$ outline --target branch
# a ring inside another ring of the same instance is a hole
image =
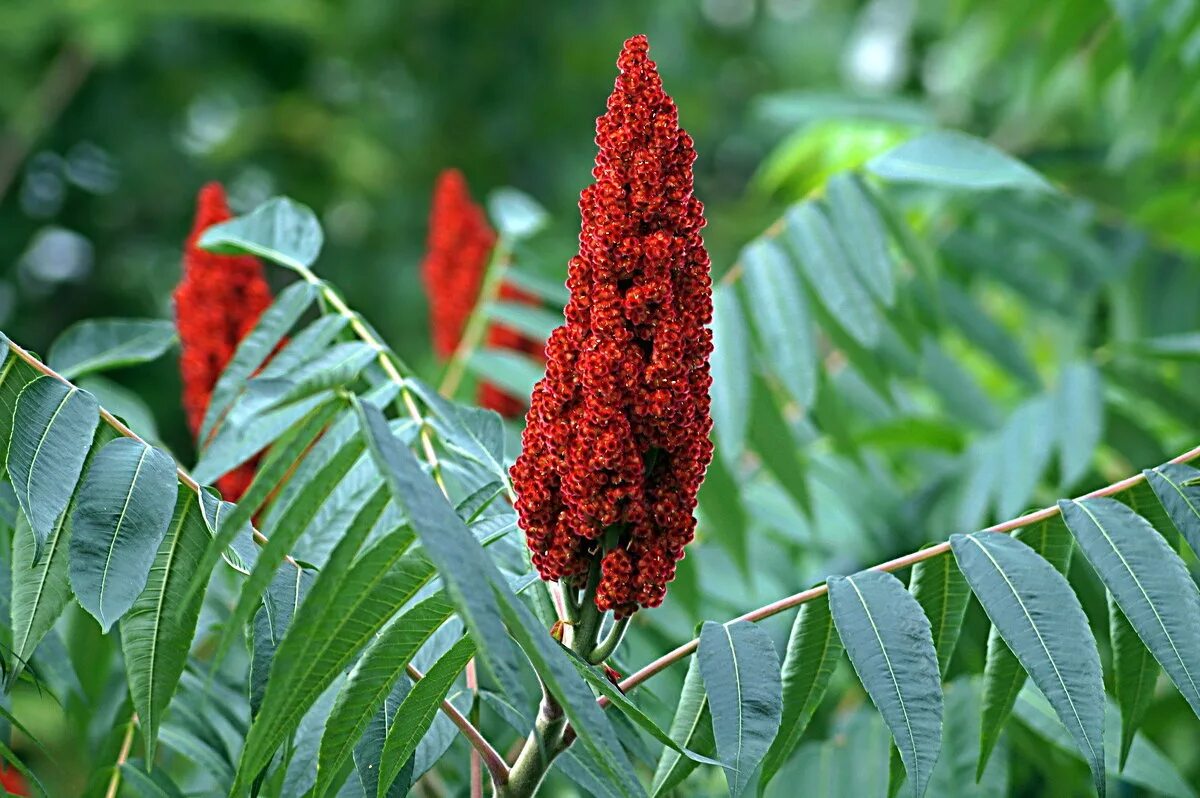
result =
[[[827,586],[822,584],[748,612],[725,623],[741,621],[757,622],[808,602],[827,594]],[[698,649],[698,637],[682,645],[622,680],[618,686],[622,692],[627,692],[674,663],[687,657]],[[870,570],[892,572],[948,552],[951,548],[949,540],[874,566]],[[1061,513],[1057,506],[1052,506],[985,528],[986,532],[1007,533],[1051,518]],[[1145,480],[1144,474],[1138,474],[1083,495],[1080,500],[1111,496],[1133,487]],[[1171,459],[1169,463],[1182,463],[1200,457],[1200,445]],[[597,700],[601,707],[608,706],[609,700],[602,696]]]
[[[441,709],[460,730],[474,749],[480,753],[495,778],[497,771],[493,769],[493,763],[498,762],[507,778],[507,767],[504,762],[478,730],[447,700],[443,700]],[[8,346],[15,355],[39,372],[74,388],[73,383],[43,363],[32,354],[8,338]],[[99,412],[100,418],[122,435],[148,445],[144,439],[104,408],[100,407]],[[176,463],[176,475],[178,480],[198,495],[202,492],[202,486],[180,466]],[[269,541],[258,529],[253,529],[254,541],[262,547]],[[116,788],[119,783],[119,776],[114,775],[115,782],[110,782],[108,798],[115,795]],[[302,569],[301,564],[289,555],[285,555],[285,561],[297,569]],[[414,680],[419,680],[423,676],[410,665],[409,672]],[[124,756],[128,757],[128,746],[125,746]],[[127,737],[128,742],[132,734],[132,727]]]
[[[132,746],[134,731],[138,723],[138,716],[135,711],[131,716],[126,732],[122,740],[117,759],[105,793],[105,798],[116,798],[121,778],[121,767],[128,759]]]
[[[448,701],[444,701],[442,707],[444,712],[479,754],[492,777],[497,788],[507,783],[509,775],[509,769],[504,759],[482,735],[478,729],[455,707]],[[424,675],[410,663],[406,667],[407,674],[415,681],[422,679]]]

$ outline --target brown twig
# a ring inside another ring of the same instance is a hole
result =
[[[116,798],[120,783],[121,766],[127,762],[132,746],[135,729],[138,723],[138,714],[134,712],[131,717],[119,750],[117,759],[105,793],[105,798]]]
[[[478,729],[452,704],[447,701],[443,703],[443,710],[472,746],[479,754],[497,786],[507,783],[509,773],[509,769],[504,759],[482,735]],[[409,663],[406,667],[407,674],[416,682],[425,677],[416,667]]]
[[[744,614],[726,623],[741,621],[756,622],[799,606],[827,593],[827,586],[822,584],[771,603]],[[626,693],[670,665],[696,652],[699,642],[697,637],[645,666],[620,682],[619,689]],[[874,566],[871,570],[892,572],[945,553],[951,549],[949,540]],[[1041,509],[986,528],[986,532],[1007,533],[1051,518],[1061,513],[1057,506]],[[1136,485],[1145,480],[1144,474],[1137,474],[1084,495],[1081,500],[1112,496]],[[1200,457],[1200,445],[1168,461],[1172,463],[1186,462]],[[598,699],[599,706],[607,706],[609,700],[603,696]]]

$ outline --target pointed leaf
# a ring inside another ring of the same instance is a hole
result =
[[[713,319],[712,323],[713,349],[711,360],[712,385],[711,389],[713,425],[719,445],[718,452],[732,469],[737,464],[744,449],[748,420],[747,410],[750,398],[750,372],[746,365],[750,362],[749,331],[736,292],[732,286],[720,285],[713,292]]]
[[[1182,560],[1148,522],[1123,503],[1111,498],[1097,498],[1077,501],[1059,501],[1059,507],[1080,548],[1114,598],[1124,615],[1199,717],[1200,710],[1200,593]]]
[[[1055,399],[1055,425],[1058,441],[1058,457],[1061,475],[1060,484],[1066,488],[1075,484],[1085,475],[1095,450],[1103,438],[1104,420],[1103,385],[1098,371],[1092,363],[1079,362],[1070,364],[1063,369]]]
[[[1099,654],[1085,614],[1068,582],[1052,565],[1020,541],[1003,534],[983,532],[952,537],[952,548],[959,566],[1004,641],[1064,722],[1090,767],[1099,794],[1104,796],[1104,696]]]
[[[882,330],[882,321],[869,295],[852,268],[821,207],[813,202],[804,202],[792,206],[785,215],[785,228],[793,249],[814,292],[829,313],[857,344],[870,348],[878,343]]]
[[[707,756],[716,752],[711,715],[697,657],[692,656],[669,731],[670,736],[682,746]],[[655,771],[651,791],[652,798],[658,798],[676,787],[698,766],[697,762],[682,755],[672,748],[665,748],[661,755]]]
[[[96,618],[105,632],[131,608],[146,584],[157,551],[169,527],[174,511],[178,489],[174,460],[167,454],[132,438],[117,438],[104,446],[97,454],[83,482],[73,514],[69,569],[72,587],[81,605]]]
[[[69,502],[78,482],[98,420],[98,404],[90,394],[49,376],[43,376],[28,384],[17,399],[7,457],[7,467],[20,507],[29,521],[35,540],[35,553],[39,554]]]
[[[487,307],[488,316],[499,325],[527,336],[537,341],[546,341],[555,328],[564,325],[564,319],[561,313],[551,312],[539,306],[502,301],[492,303]]]
[[[795,272],[777,243],[768,239],[758,239],[744,249],[740,258],[743,268],[743,277],[751,304],[755,308],[754,323],[766,350],[768,364],[795,401],[806,408],[812,403],[815,393],[817,376],[816,349],[807,303]]]
[[[474,352],[467,361],[468,369],[483,381],[490,382],[521,401],[527,403],[534,386],[544,373],[543,364],[529,356],[510,350],[495,348],[485,348]]]
[[[1131,747],[1153,699],[1155,685],[1160,671],[1160,667],[1118,606],[1112,596],[1108,594],[1110,639],[1112,648],[1113,690],[1121,714],[1121,740],[1119,756],[1119,769],[1124,769]]]
[[[261,257],[302,273],[316,261],[323,244],[323,233],[315,214],[307,207],[284,197],[276,197],[268,200],[247,214],[210,227],[202,235],[199,246],[210,251],[226,254],[249,254]]]
[[[943,705],[937,654],[933,644],[929,621],[914,598],[894,576],[880,571],[864,571],[849,577],[833,577],[828,582],[831,613],[850,659],[864,687],[890,730],[901,755],[915,796],[923,796],[940,752]]]
[[[1200,479],[1200,470],[1184,464],[1167,464],[1143,471],[1150,486],[1166,511],[1175,527],[1188,543],[1194,553],[1200,554],[1200,484],[1194,484],[1195,480]]]
[[[522,240],[535,234],[547,224],[549,218],[545,210],[532,197],[512,187],[502,187],[490,193],[487,200],[489,215],[495,223],[501,235],[512,240]]]
[[[851,173],[843,173],[833,177],[827,184],[827,195],[831,220],[838,237],[864,285],[883,305],[890,306],[895,302],[895,283],[886,230],[883,221],[857,176]]]
[[[769,636],[753,623],[741,621],[725,625],[707,621],[702,628],[697,656],[711,711],[713,731],[719,758],[727,766],[726,777],[732,798],[738,798],[752,782],[754,774],[779,730],[782,706],[779,660]]]
[[[946,676],[955,649],[970,596],[970,588],[950,552],[917,563],[913,568],[909,589],[930,620],[932,637],[939,664],[939,671],[942,677]]]
[[[439,710],[441,702],[476,651],[471,638],[464,637],[439,659],[421,680],[417,681],[397,710],[395,718],[388,731],[381,756],[381,769],[376,798],[386,798],[388,789],[403,766],[410,758]]]
[[[191,575],[201,560],[209,539],[201,514],[198,496],[189,489],[180,491],[168,531],[160,546],[150,571],[146,586],[121,622],[121,639],[131,698],[138,715],[141,735],[145,742],[147,763],[154,763],[155,745],[159,724],[186,665],[200,610],[199,595],[187,607],[180,605]]]
[[[79,322],[68,328],[56,339],[50,350],[47,360],[49,367],[70,381],[90,373],[151,361],[159,357],[177,341],[174,323],[166,320],[148,319],[115,319],[90,319]]]
[[[827,598],[822,597],[802,605],[792,626],[782,670],[782,689],[783,705],[780,732],[773,742],[764,759],[759,789],[763,789],[787,761],[799,743],[826,692],[831,677],[844,649],[835,627]]]
[[[885,180],[922,184],[938,187],[978,190],[1015,189],[1038,191],[1053,191],[1052,186],[1037,172],[981,139],[952,130],[938,130],[923,134],[873,158],[866,166],[869,171]]]

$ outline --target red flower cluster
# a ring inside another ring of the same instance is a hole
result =
[[[427,254],[422,265],[422,273],[430,303],[432,335],[435,352],[442,358],[450,358],[459,342],[465,326],[477,299],[491,250],[497,237],[488,224],[483,211],[472,199],[463,175],[457,169],[447,169],[440,174],[436,182],[430,216]]]
[[[487,222],[482,209],[472,200],[464,177],[457,169],[444,170],[436,182],[430,218],[427,254],[422,265],[422,273],[430,303],[432,335],[435,351],[442,358],[450,358],[460,341],[467,321],[477,301],[496,235]],[[522,401],[487,383],[480,383],[477,402],[482,407],[495,410],[505,417],[518,417],[526,407]],[[541,343],[501,326],[494,325],[489,329],[487,342],[491,347],[505,348],[540,356],[543,348]],[[500,299],[537,304],[537,298],[505,283],[500,290]]]
[[[204,186],[200,192],[194,225],[184,252],[182,278],[174,293],[176,321],[181,343],[181,368],[184,392],[183,403],[188,425],[194,437],[198,435],[216,382],[244,336],[253,328],[262,312],[272,303],[272,297],[260,262],[253,257],[219,255],[198,248],[197,243],[206,228],[232,218],[222,186],[214,182]],[[238,501],[255,474],[255,462],[248,462],[218,480],[218,486],[225,500]]]
[[[660,604],[686,544],[694,537],[696,494],[711,458],[710,373],[712,295],[708,257],[701,236],[703,206],[693,195],[693,141],[679,126],[676,105],[664,92],[644,35],[627,40],[618,61],[620,71],[605,114],[597,120],[595,182],[581,193],[580,251],[569,263],[567,322],[553,333],[547,346],[548,372],[534,389],[521,453],[511,472],[518,499],[516,506],[537,568],[544,579],[580,584],[595,557],[602,558],[596,606],[620,617]]]

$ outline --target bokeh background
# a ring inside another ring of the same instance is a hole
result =
[[[496,188],[514,185],[544,205],[552,222],[519,256],[521,269],[561,280],[579,225],[574,202],[591,177],[595,117],[603,111],[623,39],[643,32],[697,148],[696,191],[708,208],[706,238],[718,275],[732,267],[742,247],[833,174],[850,169],[919,131],[937,127],[965,130],[1030,163],[1071,198],[1063,226],[1046,221],[1033,244],[981,224],[974,211],[927,218],[971,221],[971,235],[956,236],[955,222],[925,231],[965,285],[985,260],[995,274],[1010,257],[1038,273],[1046,240],[1061,258],[1099,262],[1112,271],[1064,348],[1027,332],[1046,309],[990,292],[981,304],[1030,346],[1044,377],[1058,367],[1060,348],[1104,352],[1100,329],[1124,327],[1140,337],[1195,329],[1200,302],[1200,123],[1200,3],[1190,0],[659,0],[523,2],[426,0],[8,0],[0,12],[0,330],[39,353],[73,320],[107,316],[167,317],[198,188],[214,178],[226,184],[235,210],[244,211],[274,194],[287,194],[318,212],[328,241],[318,267],[420,373],[436,376],[419,273],[432,181],[446,166],[462,169],[480,201]],[[912,523],[921,509],[918,496],[879,523],[885,531],[845,555],[789,540],[808,560],[766,559],[749,585],[710,549],[698,548],[666,605],[633,637],[631,660],[640,663],[686,636],[698,618],[727,616],[840,568],[847,571],[911,549],[942,531]],[[192,449],[183,426],[175,361],[167,358],[112,375],[152,406],[163,439],[185,460]],[[1161,434],[1109,424],[1115,441],[1092,488],[1178,452],[1183,422]],[[1175,695],[1146,724],[1183,772],[1198,777],[1194,719]],[[1059,756],[1013,782],[1027,794],[1058,795],[1047,782],[1056,769],[1079,767]],[[961,671],[979,672],[987,624],[974,617]],[[983,387],[1011,407],[1024,393],[984,369]],[[1118,315],[1112,295],[1136,293],[1137,323]],[[919,485],[927,463],[914,457],[905,486]],[[1029,760],[1044,754],[1034,738],[1015,739]],[[1040,207],[1030,205],[1020,223],[1033,231]],[[756,525],[777,509],[764,500],[753,514]],[[956,454],[976,429],[951,444]]]

